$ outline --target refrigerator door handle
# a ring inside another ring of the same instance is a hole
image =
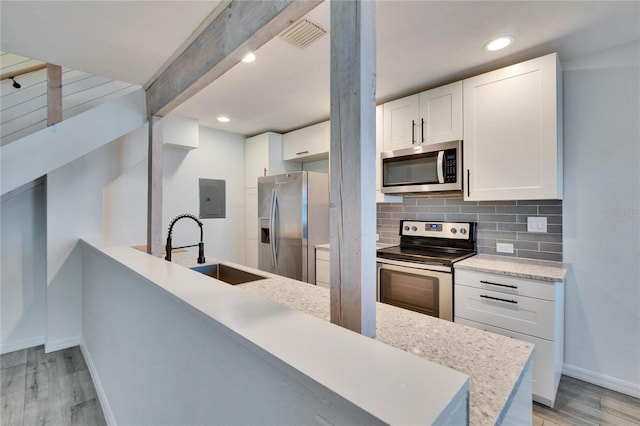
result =
[[[273,188],[272,193],[271,211],[270,220],[270,242],[273,264],[275,268],[277,265],[277,240],[276,229],[277,217],[276,217],[278,209],[277,208],[277,190]]]

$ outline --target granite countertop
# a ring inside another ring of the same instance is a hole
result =
[[[463,373],[470,377],[470,425],[498,424],[522,377],[523,369],[532,358],[533,344],[443,320],[385,304],[376,303],[376,321],[377,333],[376,340]],[[330,320],[330,298],[328,289],[229,262],[208,258],[206,263],[224,263],[268,278],[235,286],[244,290],[326,321]],[[196,254],[189,252],[175,254],[172,258],[175,263],[188,267],[196,266]]]
[[[455,268],[475,271],[492,273],[517,277],[554,282],[563,282],[566,275],[571,265],[566,263],[538,260],[534,260],[482,254],[479,254],[455,263]]]
[[[377,340],[416,355],[466,374],[470,377],[470,425],[486,425],[499,423],[503,411],[520,381],[523,370],[532,357],[533,349],[532,344],[450,322],[377,302],[376,311]],[[274,279],[264,280],[238,285],[245,290],[327,321],[330,317],[330,302],[328,289],[284,278],[279,277]]]

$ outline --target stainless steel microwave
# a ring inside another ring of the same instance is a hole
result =
[[[441,191],[462,191],[462,140],[443,143],[423,145],[416,147],[381,153],[382,171],[382,192],[391,194],[418,193]]]

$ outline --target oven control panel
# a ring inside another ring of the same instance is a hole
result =
[[[466,240],[470,239],[471,223],[450,222],[418,221],[402,220],[400,226],[401,226],[400,233],[401,236],[408,236],[431,237],[453,239]]]

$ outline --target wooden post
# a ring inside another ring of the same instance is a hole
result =
[[[46,64],[47,74],[47,126],[52,126],[62,121],[62,71],[61,67],[57,65]]]
[[[163,143],[162,134],[161,117],[155,116],[150,116],[149,121],[148,165],[148,184],[147,229],[147,252],[155,256],[160,256],[162,251],[162,198],[163,180],[162,153]]]
[[[330,288],[331,310],[331,322],[371,337],[375,336],[376,276],[375,271],[375,249],[376,215],[375,192],[375,33],[375,1],[331,1],[331,124],[330,171],[331,175],[330,241],[331,281]]]

